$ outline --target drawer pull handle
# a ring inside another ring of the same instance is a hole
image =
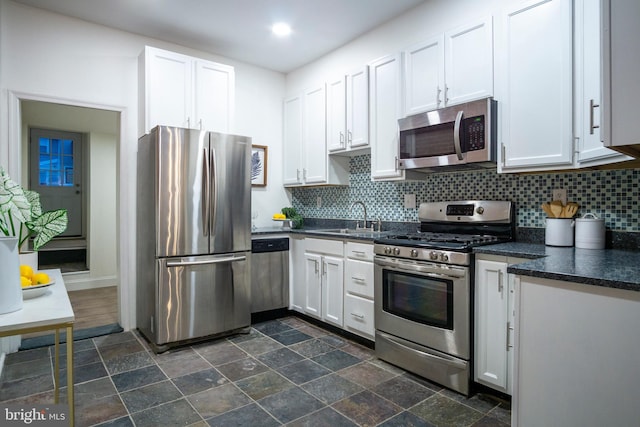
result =
[[[366,279],[364,278],[352,276],[352,279],[355,281],[362,282],[366,282]]]
[[[364,315],[355,313],[351,313],[352,316],[357,318],[360,319],[364,319]]]
[[[352,250],[353,253],[359,256],[365,256],[365,252],[363,251]]]

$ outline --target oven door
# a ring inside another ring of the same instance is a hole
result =
[[[375,324],[377,330],[447,354],[455,356],[466,360],[470,360],[470,287],[469,268],[465,267],[376,256],[374,284],[375,294]]]

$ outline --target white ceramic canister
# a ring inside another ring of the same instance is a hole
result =
[[[605,249],[605,226],[604,219],[598,218],[594,213],[589,213],[580,218],[576,218],[575,235],[575,244],[576,248],[593,249]]]
[[[20,278],[20,273],[18,251],[18,238],[14,237],[0,237],[0,314],[5,314],[22,309],[23,305],[23,299]]]
[[[547,218],[546,221],[545,240],[545,244],[551,246],[570,247],[574,245],[574,229],[575,223],[572,218]]]

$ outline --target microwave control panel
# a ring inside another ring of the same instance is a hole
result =
[[[462,120],[463,128],[463,134],[464,146],[463,151],[473,151],[485,149],[485,116],[477,116],[468,118]]]

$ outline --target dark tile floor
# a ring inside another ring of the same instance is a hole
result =
[[[509,405],[490,395],[478,394],[468,399],[375,358],[373,351],[295,317],[287,317],[254,325],[251,333],[182,348],[158,355],[153,354],[146,343],[137,333],[127,332],[79,341],[75,344],[76,414],[78,426],[280,426],[505,426],[510,424]],[[52,348],[41,348],[8,355],[0,387],[0,403],[48,403],[53,401]]]

